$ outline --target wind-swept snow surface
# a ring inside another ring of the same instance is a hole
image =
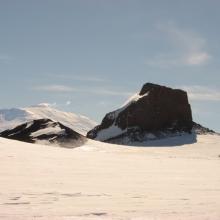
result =
[[[49,220],[78,220],[97,219],[110,220],[114,219],[123,220],[220,220],[220,137],[216,135],[198,135],[197,143],[174,147],[129,147],[109,144],[92,141],[88,141],[86,145],[73,149],[69,149],[39,145],[34,145],[0,138],[0,220]]]
[[[70,112],[64,112],[59,110],[52,107],[48,104],[47,103],[43,103],[38,105],[25,108],[20,108],[4,109],[0,110],[0,132],[5,130],[7,129],[11,129],[17,126],[26,122],[31,121],[35,119],[50,119],[54,121],[59,122],[64,125],[70,128],[83,135],[86,135],[86,133],[97,125],[96,122],[95,122],[84,116],[75,114]]]

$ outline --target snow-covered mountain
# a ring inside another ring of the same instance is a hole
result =
[[[47,145],[52,145],[65,147],[72,148],[80,146],[86,142],[86,138],[73,130],[65,126],[58,122],[55,122],[49,119],[36,119],[38,120],[33,120],[22,124],[12,129],[8,130],[6,130],[0,133],[0,137],[5,137],[5,138],[17,140],[25,142],[34,143],[39,143]]]
[[[5,130],[7,129],[11,129],[21,124],[37,119],[44,119],[42,118],[50,119],[54,121],[59,122],[64,125],[81,134],[84,135],[90,130],[95,127],[97,123],[84,116],[75,114],[70,112],[65,112],[54,108],[48,104],[47,103],[43,103],[41,104],[25,108],[21,108],[1,109],[0,112],[0,132]]]

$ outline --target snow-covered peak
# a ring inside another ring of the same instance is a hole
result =
[[[68,127],[83,135],[84,135],[95,126],[96,126],[97,123],[84,116],[75,114],[71,112],[66,112],[56,109],[51,105],[46,103],[42,103],[37,105],[24,108],[20,108],[4,109],[0,110],[0,131],[13,128],[23,123],[36,119],[41,119],[46,118],[55,121],[59,122]]]
[[[31,106],[32,107],[52,107],[53,105],[54,104],[46,103],[39,103],[39,104]]]

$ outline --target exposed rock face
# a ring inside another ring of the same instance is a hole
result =
[[[157,134],[163,132],[168,132],[172,133],[179,132],[191,132],[193,124],[192,117],[191,109],[186,92],[182,90],[170,88],[150,83],[146,83],[142,88],[140,92],[131,99],[126,105],[119,109],[115,111],[108,113],[103,119],[101,124],[97,126],[92,130],[88,132],[87,137],[98,140],[105,141],[111,140],[123,136],[135,137],[145,135],[146,133],[150,133]]]
[[[79,146],[83,144],[86,140],[86,138],[69,128],[65,126],[58,122],[55,122],[49,119],[39,119],[37,120],[33,120],[29,122],[20,125],[12,129],[4,131],[0,133],[0,137],[22,141],[32,143],[40,143],[53,145],[57,145],[70,148]]]

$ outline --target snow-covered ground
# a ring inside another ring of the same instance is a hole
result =
[[[88,131],[95,127],[98,124],[85,116],[75,114],[71,112],[67,112],[61,111],[57,109],[46,103],[41,103],[41,104],[29,107],[23,108],[1,109],[0,110],[0,132],[5,130],[7,129],[11,129],[21,124],[31,121],[35,119],[50,119],[54,121],[59,122],[64,125],[83,135],[86,135]]]
[[[60,220],[101,219],[108,220],[112,219],[137,220],[220,220],[220,136],[214,135],[201,135],[197,137],[197,143],[184,145],[176,147],[166,147],[164,143],[162,147],[131,147],[107,144],[90,140],[82,147],[71,149],[39,145],[34,145],[0,138],[0,220],[17,220]]]

